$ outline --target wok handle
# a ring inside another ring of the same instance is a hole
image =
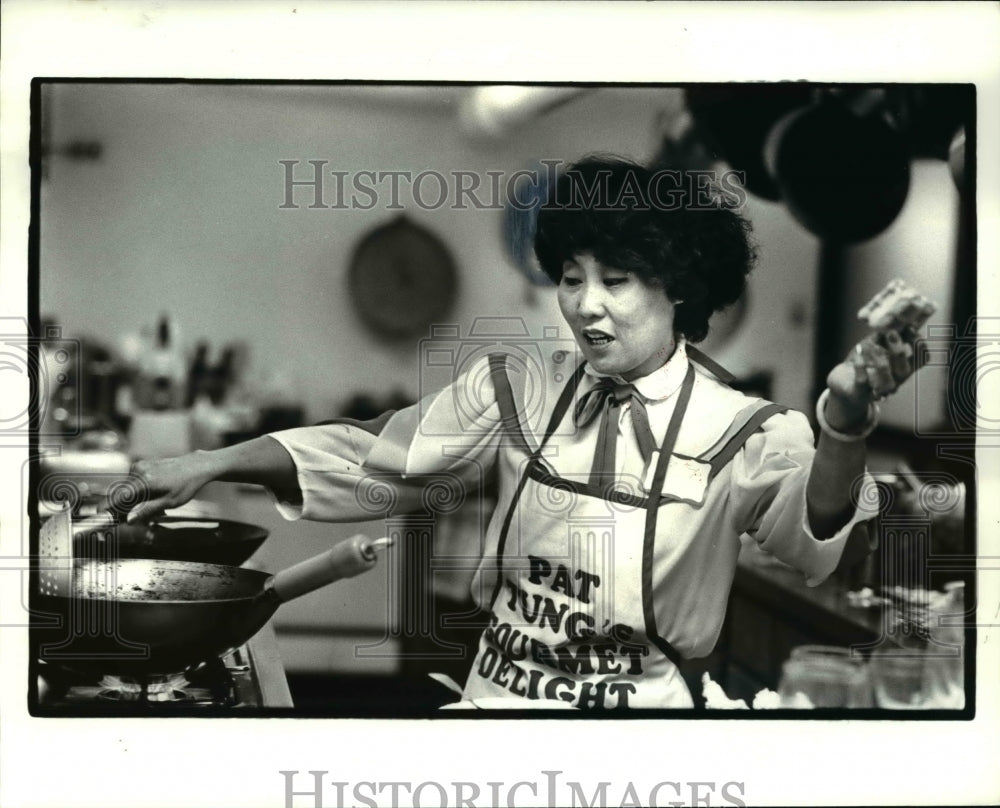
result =
[[[377,562],[376,550],[389,545],[389,540],[379,539],[374,542],[361,533],[341,542],[329,550],[275,574],[268,582],[268,589],[284,603],[339,580],[356,576],[373,568]]]

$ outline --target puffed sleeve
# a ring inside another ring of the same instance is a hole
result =
[[[421,510],[425,489],[434,484],[468,491],[479,487],[494,465],[501,418],[485,357],[440,392],[429,395],[412,406],[367,422],[341,420],[321,425],[285,430],[271,434],[293,458],[302,495],[302,503],[276,502],[279,512],[289,520],[301,518],[320,521],[358,521]]]
[[[807,515],[806,488],[815,451],[813,433],[805,416],[799,412],[790,411],[769,418],[761,429],[750,437],[732,462],[731,497],[736,530],[752,536],[760,548],[802,572],[809,586],[818,585],[834,571],[853,533],[856,538],[860,524],[877,515],[877,504],[862,496],[855,496],[855,510],[848,522],[830,538],[818,539],[813,535]],[[874,483],[867,471],[853,492],[874,491]]]

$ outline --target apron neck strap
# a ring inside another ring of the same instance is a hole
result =
[[[681,654],[665,637],[661,636],[656,625],[653,580],[653,564],[658,512],[667,469],[692,392],[695,376],[694,366],[689,363],[664,439],[657,461],[648,496],[644,529],[642,565],[642,598],[644,619],[647,637],[679,669],[683,661]]]
[[[695,372],[693,365],[689,363],[688,368],[681,386],[676,403],[661,446],[648,496],[649,508],[655,510],[659,502],[662,491],[667,469],[691,395],[694,384]]]
[[[688,358],[696,362],[715,376],[720,381],[730,386],[736,380],[734,375],[697,348],[687,343],[685,348]]]
[[[568,411],[580,382],[584,374],[585,362],[581,362],[565,385],[556,403],[538,449],[539,453],[561,422]]]

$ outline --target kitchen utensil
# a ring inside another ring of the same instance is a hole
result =
[[[42,595],[65,596],[71,593],[73,568],[73,545],[71,533],[71,524],[70,507],[67,503],[63,508],[52,516],[41,526],[39,534],[39,587]]]
[[[117,524],[110,530],[93,530],[87,521],[74,533],[73,556],[100,558],[107,560],[118,558],[143,558],[200,562],[238,566],[250,558],[269,536],[268,530],[259,526],[226,519],[196,519],[180,517],[163,516],[144,524]]]
[[[376,563],[376,551],[391,543],[389,539],[369,540],[359,534],[314,557],[272,576],[261,571],[215,564],[130,558],[111,563],[93,559],[78,559],[73,562],[71,588],[54,592],[43,590],[37,600],[37,611],[61,617],[62,637],[40,647],[40,659],[79,669],[98,670],[105,674],[145,675],[180,672],[227,653],[254,637],[280,605],[325,585],[372,569]]]
[[[69,569],[69,562],[62,564],[53,559],[92,558],[107,560],[138,558],[189,561],[229,565],[240,565],[252,556],[270,534],[265,528],[232,520],[211,518],[188,518],[180,516],[161,516],[147,523],[125,524],[120,514],[106,508],[99,509],[96,514],[84,518],[74,517],[68,507],[47,519],[42,529],[42,556],[49,559],[44,566],[47,570]],[[65,535],[69,540],[59,551],[53,541],[66,542]]]
[[[71,589],[73,560],[84,542],[84,531],[88,537],[99,537],[106,540],[108,530],[112,529],[121,519],[122,515],[109,508],[102,509],[85,521],[86,528],[79,526],[74,530],[71,503],[65,503],[63,508],[51,516],[42,526],[39,533],[40,583],[43,592],[50,594],[68,593]]]

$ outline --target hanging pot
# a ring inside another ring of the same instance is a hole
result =
[[[807,229],[826,241],[844,243],[864,241],[881,233],[896,219],[906,199],[910,182],[910,155],[904,138],[887,120],[876,114],[858,114],[839,98],[825,95],[817,104],[791,112],[780,120],[769,134],[764,150],[766,164],[790,213]]]
[[[810,85],[794,82],[785,82],[775,84],[701,85],[685,89],[685,102],[699,136],[711,150],[735,170],[743,174],[743,186],[753,195],[772,201],[780,200],[780,190],[764,164],[763,149],[766,138],[774,125],[783,115],[808,103],[814,91]]]

